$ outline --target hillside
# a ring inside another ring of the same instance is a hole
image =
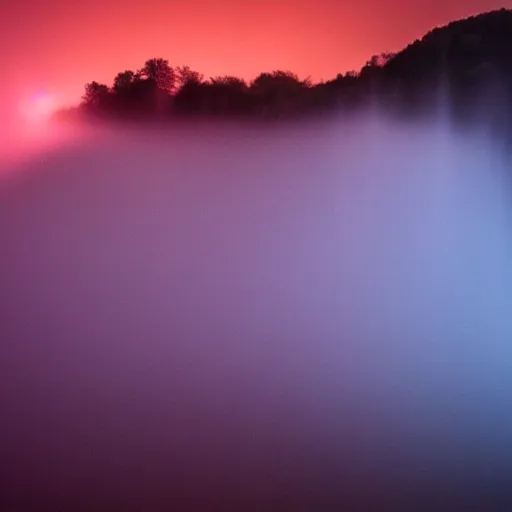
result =
[[[372,76],[378,81],[382,93],[393,88],[400,88],[403,97],[429,98],[433,100],[433,95],[443,94],[457,113],[462,114],[469,111],[482,112],[482,108],[488,112],[494,107],[502,109],[506,104],[506,110],[510,110],[510,100],[512,96],[512,10],[501,9],[450,23],[445,26],[433,29],[422,38],[414,42],[395,55]]]

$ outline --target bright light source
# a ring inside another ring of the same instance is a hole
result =
[[[24,122],[34,126],[42,125],[47,123],[57,108],[57,103],[55,97],[47,92],[41,91],[34,94],[20,103],[20,114]]]

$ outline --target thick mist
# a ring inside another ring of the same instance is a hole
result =
[[[9,166],[0,182],[0,271],[1,343],[0,406],[4,416],[0,443],[4,510],[45,509],[54,505],[73,510],[332,510],[343,505],[380,510],[386,505],[443,510],[486,506],[499,507],[509,499],[512,470],[512,269],[512,202],[509,158],[485,135],[457,135],[441,123],[414,126],[369,116],[344,122],[265,127],[204,125],[142,130],[113,128],[89,133]]]

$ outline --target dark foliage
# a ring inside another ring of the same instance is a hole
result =
[[[385,53],[372,57],[358,73],[340,74],[330,81],[313,84],[309,79],[302,80],[292,72],[280,70],[262,73],[249,84],[239,78],[229,76],[204,79],[203,75],[185,66],[173,68],[166,59],[159,58],[149,59],[139,71],[126,70],[115,76],[112,87],[94,81],[86,85],[80,112],[95,116],[121,119],[203,117],[242,118],[294,118],[300,115],[321,114],[371,105],[375,105],[395,113],[414,115],[432,112],[436,106],[441,106],[457,120],[482,119],[482,115],[501,125],[509,123],[512,100],[512,10],[501,9],[451,23],[441,28],[436,28],[398,53]]]

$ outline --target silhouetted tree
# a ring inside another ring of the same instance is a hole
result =
[[[276,116],[285,115],[289,115],[295,112],[300,103],[300,97],[304,91],[308,88],[308,84],[300,80],[295,73],[288,71],[277,70],[269,73],[267,72],[262,73],[254,79],[250,87],[252,92],[258,96],[261,100],[264,115]]]
[[[265,92],[269,90],[275,90],[277,89],[290,91],[291,90],[296,91],[304,87],[305,85],[294,72],[288,71],[277,70],[270,73],[266,72],[262,73],[257,77],[254,80],[251,84],[252,89],[257,92]]]
[[[174,87],[176,78],[174,70],[166,59],[160,58],[153,58],[146,61],[143,67],[138,71],[141,77],[154,81],[159,89],[171,93]]]
[[[183,66],[175,68],[175,82],[178,90],[187,84],[198,84],[202,82],[204,78],[202,74],[198,72],[193,70],[188,66]]]
[[[211,77],[209,82],[213,85],[219,85],[224,86],[231,87],[235,89],[241,89],[243,90],[247,88],[247,84],[243,79],[233,76],[226,75],[228,76]]]
[[[136,78],[136,73],[130,70],[126,70],[126,71],[118,73],[114,79],[113,89],[117,92],[125,91],[130,88],[134,82]]]
[[[248,113],[251,108],[251,104],[248,86],[244,80],[234,76],[225,76],[211,77],[207,85],[208,103],[209,112],[216,114],[226,113],[229,116],[237,116]]]
[[[82,100],[83,104],[90,107],[100,107],[104,105],[108,100],[109,93],[109,89],[107,85],[101,84],[95,81],[93,81],[85,85],[85,91]]]
[[[188,81],[182,84],[176,93],[174,97],[173,105],[175,113],[180,114],[197,115],[206,113],[206,83],[193,81]]]

